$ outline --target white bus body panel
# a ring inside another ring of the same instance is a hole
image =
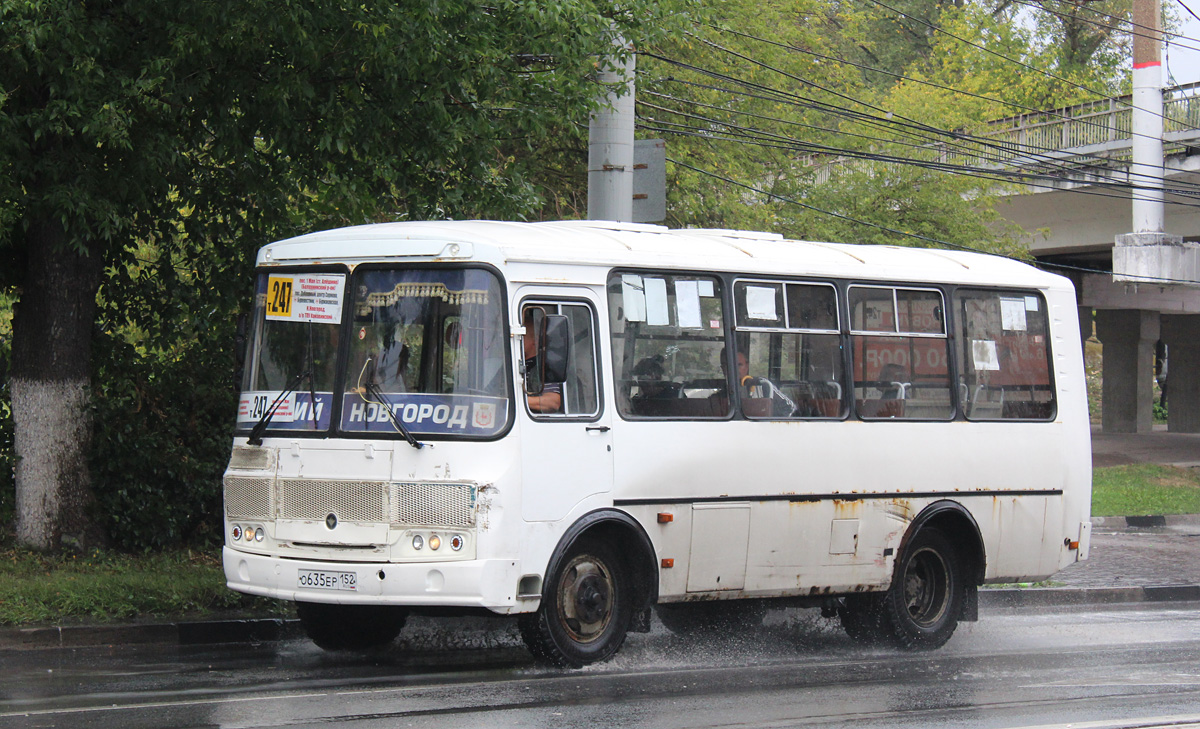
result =
[[[1090,436],[1075,297],[1068,281],[1019,263],[975,254],[783,241],[768,235],[682,231],[646,226],[583,222],[529,224],[478,222],[389,224],[324,232],[274,244],[260,251],[259,266],[375,262],[487,263],[502,272],[507,290],[514,362],[521,357],[517,309],[524,297],[581,297],[595,307],[600,343],[602,418],[591,422],[536,422],[524,408],[515,367],[513,428],[493,442],[439,441],[419,452],[403,441],[330,438],[266,438],[263,447],[276,452],[269,473],[229,469],[228,475],[289,480],[467,483],[477,487],[476,516],[466,557],[429,559],[405,549],[406,532],[376,523],[356,526],[355,545],[334,545],[323,522],[266,522],[264,543],[223,550],[229,587],[256,595],[325,602],[482,607],[502,614],[537,609],[538,594],[518,595],[526,577],[538,585],[561,538],[581,517],[600,508],[624,511],[639,523],[654,547],[660,600],[838,594],[887,588],[905,535],[923,508],[950,499],[971,514],[983,542],[985,581],[1042,580],[1087,553],[1091,489]],[[752,275],[1040,289],[1049,305],[1057,415],[1053,422],[947,422],[779,421],[630,421],[616,414],[605,286],[613,267],[724,272]],[[354,571],[359,589],[352,592],[298,589],[299,570]]]

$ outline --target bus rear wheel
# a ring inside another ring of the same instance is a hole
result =
[[[632,584],[629,571],[618,555],[603,542],[582,540],[571,547],[561,560],[561,565],[548,579],[539,608],[536,612],[520,616],[519,625],[522,638],[536,659],[554,666],[576,668],[606,660],[616,653],[625,640],[632,616]]]
[[[331,651],[362,651],[386,647],[398,636],[406,621],[407,611],[403,608],[391,606],[357,605],[338,605],[315,603],[297,602],[297,613],[306,634],[314,643],[323,649]]]
[[[943,532],[934,528],[925,528],[916,534],[906,549],[901,562],[897,567],[892,586],[883,598],[881,606],[888,628],[888,636],[897,646],[908,649],[932,649],[944,645],[955,631],[966,601],[966,585],[957,550]]]

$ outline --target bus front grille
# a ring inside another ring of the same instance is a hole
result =
[[[279,519],[324,520],[328,514],[336,514],[339,519],[345,521],[378,523],[386,521],[385,501],[388,484],[377,482],[281,479],[278,488]]]
[[[341,481],[317,479],[280,479],[275,483],[269,478],[228,475],[224,478],[225,508],[227,518],[252,519],[279,519],[323,521],[332,513],[341,521],[446,528],[468,528],[475,524],[476,488],[470,483],[382,482]]]
[[[224,481],[224,498],[226,515],[230,518],[268,519],[272,517],[271,494],[272,480],[268,478],[239,476],[225,476]]]
[[[474,524],[475,504],[475,487],[469,484],[402,482],[391,484],[391,506],[389,519],[392,524],[466,528]]]

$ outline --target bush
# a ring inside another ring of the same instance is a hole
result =
[[[237,396],[233,385],[232,328],[223,348],[215,342],[220,335],[186,341],[167,354],[146,354],[119,338],[100,338],[93,355],[96,366],[94,399],[95,429],[91,467],[97,509],[95,516],[115,547],[131,551],[146,551],[181,545],[203,546],[216,543],[223,531],[221,477],[229,456]]]

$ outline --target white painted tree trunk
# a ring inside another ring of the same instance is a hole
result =
[[[10,385],[15,429],[17,538],[20,543],[42,550],[50,550],[65,546],[79,547],[89,541],[88,524],[78,518],[89,507],[91,491],[88,481],[87,455],[91,439],[90,390],[88,381],[52,381],[11,378]]]

